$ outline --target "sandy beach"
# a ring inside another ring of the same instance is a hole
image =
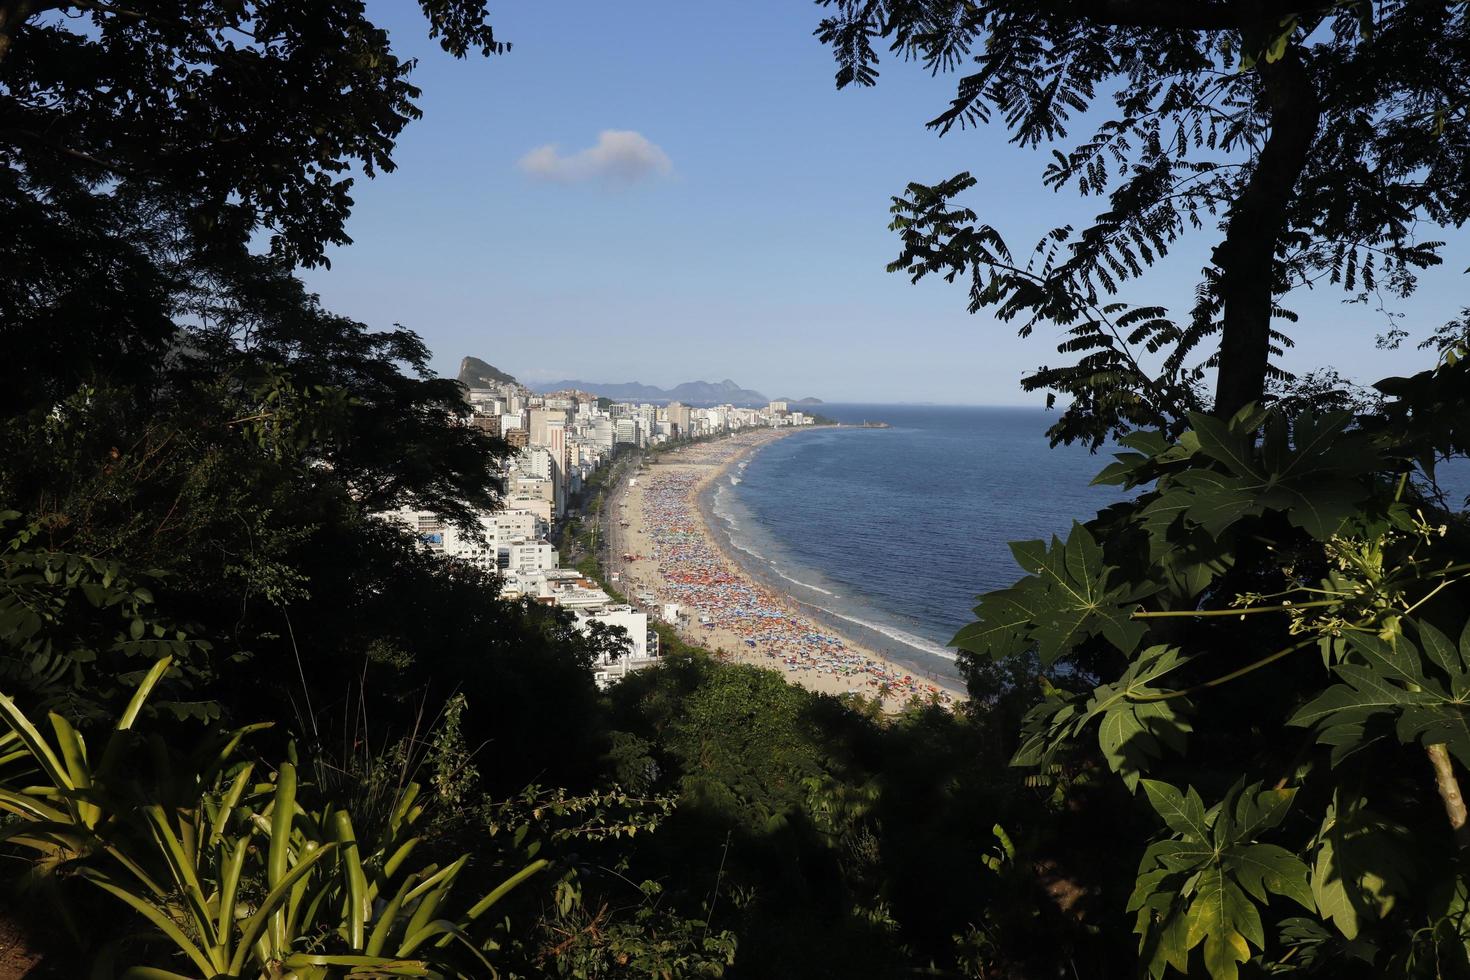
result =
[[[886,710],[896,710],[915,698],[950,705],[963,698],[962,692],[942,687],[820,623],[789,596],[771,590],[744,572],[709,526],[700,495],[732,467],[768,442],[798,433],[788,430],[749,432],[663,454],[615,490],[607,517],[614,586],[625,595],[651,597],[658,606],[676,602],[682,611],[677,629],[684,638],[727,659],[779,671],[790,681],[812,690],[836,695],[854,693],[882,701]]]

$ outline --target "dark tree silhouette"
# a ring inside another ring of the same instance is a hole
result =
[[[1420,239],[1425,227],[1459,226],[1470,213],[1465,173],[1470,166],[1470,28],[1464,3],[1423,0],[818,0],[831,12],[816,31],[838,56],[838,86],[876,84],[879,43],[937,73],[962,71],[952,103],[928,124],[940,133],[997,121],[1019,145],[1052,148],[1043,183],[1106,197],[1107,207],[1084,228],[1060,227],[1045,236],[1030,257],[1015,257],[999,233],[953,199],[977,182],[967,173],[931,186],[912,183],[892,208],[904,250],[891,269],[969,279],[971,312],[989,307],[1027,334],[1044,321],[1066,328],[1059,352],[1080,355],[1074,363],[1036,370],[1022,384],[1075,399],[1051,434],[1057,439],[1093,441],[1133,425],[1177,426],[1184,412],[1208,401],[1199,388],[1208,368],[1219,369],[1212,408],[1224,417],[1264,395],[1268,381],[1282,374],[1271,358],[1291,341],[1275,325],[1296,319],[1277,304],[1293,288],[1327,279],[1358,298],[1409,294],[1417,271],[1439,263],[1439,242]],[[1130,307],[1114,300],[1122,282],[1139,276],[1191,229],[1218,236],[1189,317],[1178,323],[1158,307]],[[1110,101],[1114,109],[1092,134],[1065,146],[1074,118]]]

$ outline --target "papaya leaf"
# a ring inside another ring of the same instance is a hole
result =
[[[1145,852],[1128,909],[1139,913],[1135,930],[1141,935],[1141,952],[1152,974],[1160,977],[1168,966],[1187,974],[1189,953],[1199,946],[1204,967],[1212,978],[1237,978],[1240,965],[1266,946],[1261,909],[1274,896],[1287,897],[1311,911],[1316,911],[1307,865],[1295,854],[1277,845],[1257,840],[1257,835],[1280,824],[1295,795],[1290,791],[1261,791],[1259,783],[1246,787],[1238,784],[1218,803],[1207,810],[1193,786],[1182,790],[1157,780],[1141,781],[1149,801],[1175,836],[1152,844]]]
[[[1392,645],[1379,637],[1352,634],[1348,645],[1354,659],[1334,665],[1332,669],[1344,683],[1334,684],[1296,712],[1288,721],[1291,726],[1319,728],[1318,741],[1333,746],[1335,759],[1363,745],[1370,724],[1390,722],[1401,744],[1444,744],[1465,764],[1470,765],[1470,717],[1465,700],[1425,673],[1426,661],[1416,646],[1404,636]],[[1449,649],[1447,640],[1422,623],[1418,631],[1425,640],[1428,661],[1443,665],[1446,672],[1460,668],[1460,656]]]
[[[1101,717],[1098,734],[1099,747],[1111,768],[1121,776],[1130,790],[1136,789],[1140,776],[1153,762],[1162,758],[1166,749],[1179,753],[1185,751],[1187,736],[1192,730],[1186,715],[1189,706],[1182,699],[1138,700],[1161,692],[1153,683],[1182,663],[1177,648],[1151,647],[1133,661],[1118,682],[1096,688],[1076,727],[1078,731],[1093,718]]]
[[[1209,827],[1206,821],[1204,804],[1192,786],[1183,793],[1168,783],[1154,780],[1143,780],[1142,785],[1151,805],[1171,830],[1190,839],[1205,841],[1210,839]]]
[[[1214,980],[1237,980],[1239,964],[1250,959],[1252,942],[1258,947],[1264,946],[1264,930],[1256,907],[1237,884],[1229,879],[1222,868],[1214,867],[1202,870],[1196,883],[1196,894],[1185,915],[1187,927],[1186,947],[1191,950],[1203,940],[1203,960],[1206,969]]]
[[[1356,939],[1363,926],[1385,916],[1393,908],[1399,895],[1407,894],[1412,883],[1403,876],[1403,869],[1413,866],[1407,830],[1368,810],[1362,800],[1339,796],[1328,806],[1317,839],[1315,858],[1311,873],[1311,890],[1320,915],[1331,922],[1347,940]]]
[[[1352,417],[1342,412],[1319,417],[1307,412],[1296,419],[1291,432],[1280,415],[1272,415],[1258,448],[1248,432],[1199,413],[1189,416],[1203,456],[1220,464],[1216,469],[1196,468],[1176,475],[1145,511],[1154,526],[1166,525],[1179,515],[1218,538],[1240,519],[1273,511],[1285,514],[1289,521],[1321,541],[1330,538],[1371,494],[1371,486],[1362,478],[1379,464],[1365,434],[1345,431]]]
[[[1034,644],[1043,663],[1050,664],[1070,648],[1095,635],[1101,635],[1125,654],[1134,650],[1145,634],[1145,627],[1130,617],[1140,599],[1157,591],[1158,585],[1115,584],[1115,570],[1104,564],[1102,550],[1092,532],[1076,522],[1065,543],[1054,536],[1048,549],[1037,541],[1012,545],[1019,564],[1033,573],[1010,588],[983,596],[976,608],[977,622],[961,630],[951,643],[961,649],[998,658],[1025,651]]]

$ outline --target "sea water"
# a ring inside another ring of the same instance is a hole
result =
[[[1124,495],[1117,487],[1090,486],[1091,478],[1112,460],[1108,448],[1094,454],[1080,446],[1050,448],[1044,433],[1057,415],[1040,409],[871,405],[822,405],[818,411],[843,423],[887,422],[890,428],[826,428],[804,431],[768,445],[730,471],[708,498],[716,525],[748,572],[801,601],[833,626],[926,675],[958,678],[950,639],[972,619],[977,594],[1006,587],[1024,574],[1015,564],[1007,543],[1066,534],[1074,520],[1086,520]],[[1470,487],[1470,468],[1461,463],[1441,476],[1462,502]]]

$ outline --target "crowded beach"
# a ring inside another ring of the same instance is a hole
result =
[[[699,506],[700,494],[731,467],[777,434],[761,432],[683,448],[665,457],[641,475],[628,481],[615,497],[614,554],[624,590],[651,596],[661,605],[676,604],[683,611],[677,627],[687,639],[726,658],[783,671],[789,679],[813,690],[834,694],[858,693],[894,709],[914,699],[951,706],[958,695],[821,626],[789,597],[770,590],[749,576],[720,548]]]

